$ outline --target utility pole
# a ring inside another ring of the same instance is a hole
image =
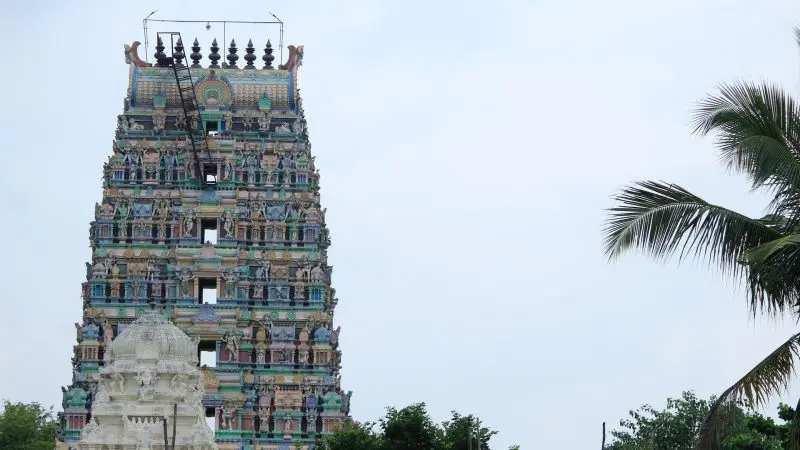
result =
[[[165,415],[163,418],[163,427],[164,449],[167,450],[175,450],[176,434],[177,410],[177,406],[176,402],[173,406],[172,433],[172,446],[169,445],[168,430],[168,417]]]
[[[171,450],[175,450],[176,439],[176,435],[177,413],[177,403],[176,403],[172,406],[174,406],[173,411],[173,426],[172,435]]]
[[[169,448],[168,436],[167,425],[167,418],[166,414],[163,418],[163,432],[164,444],[164,448],[167,449]]]
[[[468,450],[472,450],[473,449],[472,442],[473,444],[473,439],[476,438],[478,446],[476,450],[480,450],[480,445],[481,447],[479,436],[475,436],[473,433],[472,425],[471,423],[468,432]]]

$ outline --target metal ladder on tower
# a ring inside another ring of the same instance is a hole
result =
[[[176,58],[176,44],[183,41],[179,32],[157,32],[158,46],[163,47],[162,35],[169,35],[171,57],[158,58],[157,65],[161,67],[172,67],[177,85],[179,97],[186,121],[185,127],[192,150],[194,165],[195,176],[199,178],[203,186],[215,184],[215,175],[210,181],[203,171],[197,154],[205,152],[210,161],[211,158],[204,126],[197,124],[201,121],[200,110],[196,98],[195,89],[188,65],[181,62],[185,55],[181,55],[181,58]]]

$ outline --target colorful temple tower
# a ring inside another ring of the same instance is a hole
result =
[[[129,84],[111,155],[103,167],[103,197],[89,230],[93,261],[87,264],[87,281],[82,285],[83,317],[77,328],[72,384],[64,389],[61,439],[68,444],[79,440],[82,427],[91,422],[92,406],[98,384],[107,383],[99,371],[108,361],[104,354],[112,339],[155,304],[164,316],[197,342],[205,388],[202,401],[206,416],[215,418],[215,438],[220,449],[279,450],[305,448],[319,437],[336,429],[348,416],[350,395],[340,388],[339,328],[333,329],[332,317],[337,300],[330,284],[331,267],[327,260],[328,237],[324,209],[320,208],[319,181],[297,85],[297,71],[303,60],[303,46],[290,46],[287,62],[275,68],[272,44],[267,42],[257,68],[258,51],[250,41],[240,56],[234,40],[223,54],[214,39],[205,65],[198,40],[186,49],[177,33],[158,34],[154,64],[143,62],[137,54],[139,41],[125,47],[125,59],[129,67]]]

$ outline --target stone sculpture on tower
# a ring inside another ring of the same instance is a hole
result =
[[[82,428],[81,439],[76,447],[81,450],[163,448],[164,436],[163,423],[166,419],[168,442],[172,443],[173,427],[177,450],[217,450],[213,431],[207,426],[202,400],[204,393],[204,378],[197,366],[197,340],[189,337],[163,317],[163,313],[153,310],[144,313],[106,348],[104,367],[99,372],[99,381],[92,407],[92,419]]]
[[[91,258],[82,287],[83,315],[76,328],[71,385],[62,388],[61,440],[75,448],[92,448],[117,435],[127,445],[163,445],[152,439],[173,404],[178,403],[178,439],[186,445],[208,445],[204,429],[196,423],[200,414],[214,425],[214,439],[219,450],[264,450],[309,449],[319,437],[334,432],[348,418],[350,394],[340,387],[339,328],[332,323],[337,302],[328,261],[329,235],[320,201],[319,180],[296,76],[303,59],[303,46],[288,46],[288,59],[276,66],[271,43],[267,41],[258,65],[255,44],[248,42],[242,53],[233,40],[226,52],[214,39],[206,56],[197,40],[187,49],[177,33],[160,33],[157,40],[153,63],[144,62],[138,55],[139,42],[124,46],[130,81],[109,157],[103,168],[103,195],[90,226]],[[188,341],[166,325],[168,321],[196,342],[188,349]],[[149,310],[155,304],[161,316]]]

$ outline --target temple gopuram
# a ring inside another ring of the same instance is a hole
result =
[[[113,392],[115,380],[108,375],[112,340],[142,316],[156,311],[197,343],[197,365],[203,379],[202,408],[213,428],[218,449],[285,450],[308,447],[320,437],[335,430],[348,418],[350,393],[343,392],[340,385],[339,327],[334,328],[333,314],[337,301],[326,254],[330,241],[320,203],[319,184],[297,81],[297,72],[303,61],[303,46],[288,46],[287,62],[277,65],[269,40],[262,51],[251,41],[241,50],[233,39],[226,51],[214,39],[205,56],[197,39],[187,48],[177,33],[158,33],[153,63],[147,63],[138,56],[139,41],[125,47],[125,61],[129,67],[129,84],[108,161],[103,165],[103,195],[90,226],[91,259],[82,288],[83,311],[74,348],[72,384],[63,388],[60,441],[75,449],[86,424],[97,424],[91,415],[99,392]],[[152,386],[169,386],[168,381],[156,380]],[[149,448],[165,448],[157,440]],[[126,374],[137,381],[142,374]],[[121,442],[118,446],[102,448],[130,448]]]

